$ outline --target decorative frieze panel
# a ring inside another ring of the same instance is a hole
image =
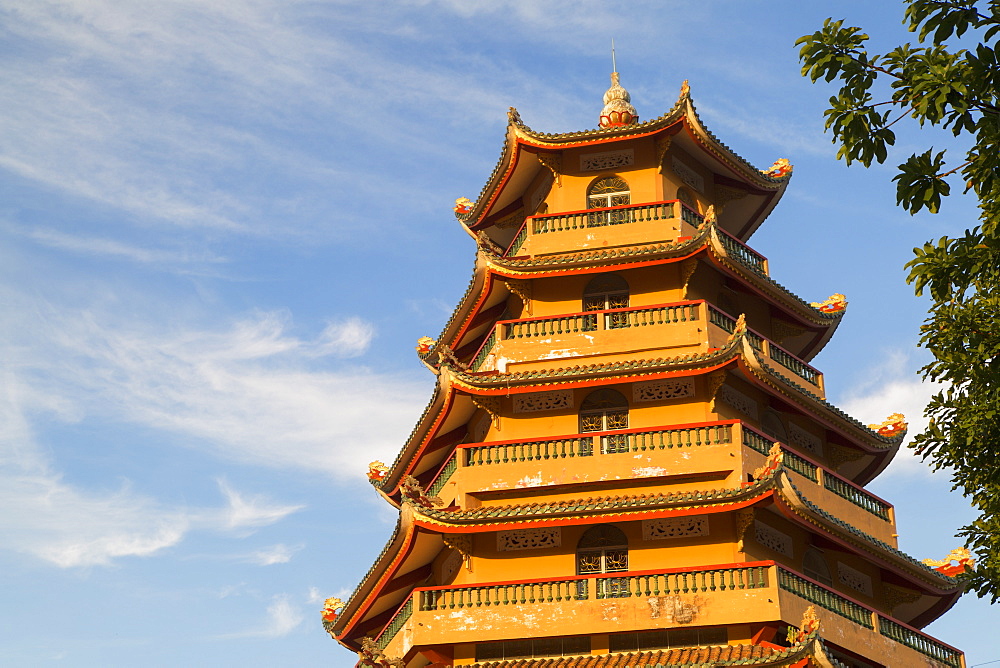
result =
[[[634,151],[631,149],[624,150],[585,154],[581,155],[581,171],[599,171],[610,170],[634,164]]]
[[[643,540],[658,540],[709,535],[709,526],[708,519],[703,516],[682,517],[647,520],[642,521]]]
[[[515,413],[536,412],[572,408],[573,404],[573,393],[570,389],[548,392],[514,395],[513,409]]]
[[[538,528],[503,531],[497,533],[497,551],[509,551],[557,547],[561,546],[561,530],[557,527],[551,528]]]
[[[759,521],[755,520],[754,524],[755,528],[755,538],[756,542],[778,553],[789,557],[793,557],[793,542],[791,537],[766,524]]]
[[[717,394],[717,399],[720,400],[744,414],[756,420],[759,415],[759,410],[757,402],[745,394],[728,385],[723,385],[719,390]]]
[[[793,423],[789,423],[788,428],[788,435],[789,443],[816,455],[822,456],[822,440],[811,433]]]
[[[694,380],[690,378],[678,378],[638,383],[633,384],[633,401],[638,402],[660,401],[694,396],[695,392]]]
[[[690,167],[674,155],[671,164],[673,172],[679,177],[682,182],[700,192],[704,193],[705,189],[704,179],[697,171]]]
[[[839,582],[869,597],[873,596],[872,580],[869,576],[839,561],[837,568],[838,578]]]

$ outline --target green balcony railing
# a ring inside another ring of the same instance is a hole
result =
[[[879,630],[881,634],[913,649],[931,658],[956,668],[960,668],[962,664],[962,653],[931,638],[921,633],[906,627],[881,615],[878,615]]]
[[[518,605],[581,600],[587,598],[587,580],[582,579],[562,580],[518,583],[423,590],[419,591],[420,603],[418,608],[422,611],[445,610],[480,607]]]
[[[437,496],[443,489],[457,469],[457,459],[454,453],[432,482],[428,488],[427,494],[430,496]]]
[[[503,257],[513,257],[520,250],[528,236],[528,226],[526,220],[521,226],[518,231],[507,250],[506,250]]]
[[[812,384],[818,387],[821,374],[817,370],[774,343],[766,339],[752,330],[747,330],[747,336],[752,347],[780,365],[788,369],[798,376]],[[709,309],[709,322],[719,327],[730,334],[735,330],[736,320],[710,304]]]
[[[874,629],[871,611],[863,606],[848,599],[818,584],[814,583],[788,571],[778,567],[778,581],[781,588],[869,629]]]
[[[482,365],[495,346],[497,339],[496,329],[494,329],[483,343],[477,353],[472,360],[469,366],[470,371],[477,371]]]
[[[765,276],[768,274],[766,261],[765,257],[757,253],[731,235],[720,229],[718,231],[720,240],[728,255],[742,264],[754,271]]]
[[[590,313],[580,313],[572,315],[547,318],[524,319],[502,323],[503,327],[503,336],[505,340],[511,339],[545,337],[549,336],[593,331],[597,329],[597,315]]]
[[[890,505],[871,494],[824,469],[823,474],[823,484],[825,488],[866,511],[886,521],[891,521]],[[819,467],[786,448],[783,448],[785,466],[814,482],[818,482]],[[742,441],[744,445],[762,454],[768,454],[775,442],[751,429],[744,426],[742,430]]]
[[[890,520],[889,504],[884,502],[830,473],[824,473],[824,487],[829,490],[865,510],[887,521]]]
[[[670,219],[674,218],[674,208],[677,200],[638,205],[628,205],[556,214],[533,216],[529,218],[532,234],[540,234],[593,227]]]
[[[767,566],[754,566],[752,567],[691,571],[598,578],[596,590],[598,598],[645,597],[685,593],[703,593],[732,590],[758,589],[767,587]]]
[[[699,320],[699,312],[700,302],[683,304],[648,307],[637,307],[625,309],[616,309],[603,311],[605,329],[615,329],[689,322]]]
[[[385,650],[412,615],[413,609],[413,601],[412,597],[408,597],[393,616],[387,625],[377,637],[375,642],[379,650]]]
[[[732,424],[725,423],[695,426],[665,430],[652,430],[616,431],[574,435],[551,439],[520,442],[501,442],[463,448],[466,453],[466,466],[472,466],[588,456],[595,454],[595,437],[600,445],[596,453],[640,452],[732,442]]]
[[[568,458],[593,455],[593,436],[572,436],[567,437],[525,442],[500,443],[464,448],[467,466],[490,465],[517,462]]]

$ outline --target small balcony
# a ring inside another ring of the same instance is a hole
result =
[[[808,605],[815,605],[821,621],[821,635],[843,648],[862,654],[884,665],[903,666],[938,665],[965,668],[962,652],[821,584],[770,561],[752,563],[615,574],[487,583],[457,587],[421,587],[410,594],[375,642],[389,656],[405,656],[411,647],[450,644],[458,637],[464,642],[486,642],[514,638],[615,633],[689,626],[719,626],[779,621],[798,626]]]
[[[583,358],[610,357],[625,359],[648,357],[652,350],[656,356],[676,356],[723,347],[736,325],[736,320],[703,300],[574,313],[556,316],[499,321],[470,362],[470,371],[489,371],[526,370],[552,366],[553,361]],[[772,369],[821,398],[825,398],[823,374],[794,355],[754,331],[749,329],[750,345],[765,357]]]
[[[673,242],[684,236],[692,237],[703,218],[678,200],[671,200],[637,205],[629,205],[527,217],[504,255],[505,257],[526,256],[533,257],[625,246]]]
[[[825,390],[823,374],[813,367],[778,345],[753,330],[748,330],[748,339],[751,346],[773,364],[768,364],[771,368],[794,383],[803,387],[821,398],[825,398]],[[736,319],[713,306],[707,305],[708,319],[711,325],[709,329],[709,339],[711,347],[721,347],[736,328]]]
[[[672,481],[716,479],[703,487],[738,487],[750,472],[761,466],[775,441],[739,421],[731,420],[654,429],[630,429],[574,434],[549,438],[466,444],[459,447],[429,486],[429,494],[450,502],[469,494],[483,498],[519,490],[529,491],[609,481],[627,486],[638,480],[655,483],[658,478],[667,487]],[[893,506],[803,455],[783,446],[785,467],[794,474],[791,480],[804,498],[874,538],[895,547]]]

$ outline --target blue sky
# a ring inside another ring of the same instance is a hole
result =
[[[326,637],[318,621],[322,598],[351,590],[390,534],[396,516],[370,489],[363,474],[371,459],[391,461],[429,397],[433,381],[412,351],[418,336],[437,335],[470,277],[475,248],[450,213],[455,197],[476,197],[498,157],[509,105],[534,129],[555,132],[595,127],[610,69],[609,41],[615,37],[622,80],[643,120],[670,108],[685,77],[704,123],[740,154],[762,168],[785,156],[796,166],[787,195],[750,244],[769,258],[772,276],[809,301],[843,291],[851,304],[837,335],[817,360],[834,403],[867,422],[901,410],[915,423],[930,389],[913,374],[925,359],[914,343],[927,303],[913,296],[901,268],[915,245],[974,224],[974,203],[953,197],[940,215],[911,217],[895,208],[890,167],[846,168],[822,131],[822,110],[832,90],[800,79],[794,41],[832,15],[866,27],[877,48],[906,41],[900,2],[547,1],[400,0],[395,2],[261,0],[165,1],[35,0],[0,3],[0,302],[0,509],[0,664],[21,666],[352,665],[355,658]],[[919,558],[942,557],[959,543],[952,534],[972,513],[947,480],[904,452],[871,489],[896,504],[903,549]],[[968,666],[999,659],[1000,609],[968,596],[928,631],[968,652]],[[892,164],[947,137],[903,131]]]

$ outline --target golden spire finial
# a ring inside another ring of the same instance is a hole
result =
[[[638,121],[637,112],[630,102],[630,93],[620,85],[619,75],[617,71],[614,44],[612,39],[612,48],[613,70],[611,77],[612,86],[605,92],[603,99],[604,107],[601,113],[599,124],[601,128],[608,128],[634,124]]]

